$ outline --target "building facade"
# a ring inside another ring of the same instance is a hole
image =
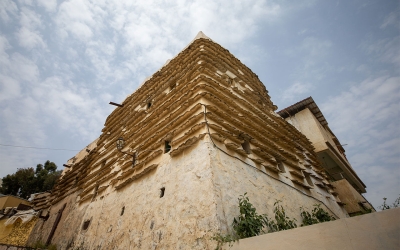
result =
[[[4,209],[9,208],[15,208],[19,206],[20,204],[28,206],[32,204],[28,201],[19,197],[11,195],[4,195],[0,194],[0,210],[4,211]]]
[[[337,218],[348,216],[318,159],[314,147],[307,137],[274,112],[277,107],[271,102],[268,92],[255,74],[225,49],[200,32],[186,48],[166,64],[119,105],[108,117],[100,137],[67,162],[67,167],[49,199],[48,218],[38,221],[30,237],[29,242],[39,241],[56,244],[59,249],[215,249],[216,243],[210,238],[216,233],[230,232],[233,218],[239,215],[237,197],[246,193],[259,213],[272,215],[274,201],[281,200],[289,215],[300,220],[300,207],[311,210],[314,204],[319,204]]]
[[[359,177],[352,167],[347,158],[345,153],[345,149],[336,136],[329,127],[327,121],[312,97],[309,97],[278,112],[278,114],[302,133],[312,142],[318,159],[328,176],[330,184],[334,187],[333,192],[337,196],[349,215],[358,215],[364,213],[375,211],[374,207],[361,195],[366,192],[366,186]],[[322,181],[316,185],[326,185]]]

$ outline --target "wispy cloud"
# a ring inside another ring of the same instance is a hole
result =
[[[283,100],[288,102],[299,101],[300,99],[301,98],[305,96],[303,95],[307,93],[312,89],[312,85],[309,83],[303,83],[297,82],[293,84],[290,87],[284,91],[283,96]]]
[[[303,41],[301,47],[301,49],[305,51],[310,58],[318,58],[322,57],[327,54],[329,49],[332,45],[332,42],[314,37],[306,37]]]
[[[369,40],[364,42],[361,46],[361,48],[365,50],[368,53],[376,58],[381,62],[388,63],[392,63],[400,67],[400,49],[399,51],[400,43],[400,36],[399,36],[392,38],[388,38],[376,40]]]
[[[57,6],[57,0],[37,0],[37,4],[42,7],[44,7],[46,11],[50,12],[54,12],[56,10]]]
[[[16,4],[16,3],[11,0],[2,0],[4,1],[0,1],[0,18],[6,23],[7,23],[17,14],[18,8]]]
[[[397,29],[399,29],[399,24],[398,26],[399,21],[400,11],[399,9],[397,10],[392,12],[387,15],[384,20],[380,27],[382,29],[388,28],[387,27],[392,25],[396,26]]]
[[[46,45],[42,38],[39,30],[37,30],[42,28],[42,21],[40,15],[29,9],[25,7],[23,7],[20,12],[20,29],[16,32],[16,36],[18,40],[20,46],[30,50],[36,47],[40,47],[44,48]]]

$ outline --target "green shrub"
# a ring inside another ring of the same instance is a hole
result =
[[[233,223],[233,228],[235,232],[239,239],[256,236],[264,232],[263,229],[267,222],[267,217],[264,215],[258,215],[255,207],[250,203],[248,198],[245,194],[240,196],[239,201],[239,206],[240,214],[238,218],[234,218]]]
[[[305,211],[303,207],[300,208],[301,210],[302,223],[301,226],[306,226],[328,221],[332,221],[336,219],[323,209],[321,208],[321,204],[315,204],[311,214],[307,211]]]
[[[238,206],[240,214],[237,218],[234,218],[232,225],[234,230],[234,234],[222,235],[218,233],[213,236],[212,239],[217,241],[217,245],[216,250],[220,249],[224,243],[229,243],[230,245],[237,240],[245,238],[259,235],[260,233],[264,233],[263,229],[266,225],[267,221],[266,215],[259,215],[254,206],[250,202],[246,192],[238,198],[239,204]]]
[[[296,222],[295,224],[296,219],[290,219],[290,218],[286,216],[286,214],[285,210],[282,205],[280,205],[281,200],[277,200],[274,204],[274,208],[275,220],[271,220],[267,218],[268,222],[267,223],[268,229],[269,227],[269,232],[275,232],[285,230],[292,229],[297,227]]]

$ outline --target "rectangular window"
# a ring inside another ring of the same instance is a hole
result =
[[[285,167],[284,167],[283,163],[279,161],[278,164],[278,169],[281,171],[279,172],[286,173]]]
[[[247,154],[251,154],[251,150],[249,141],[245,140],[241,145],[243,149]]]
[[[303,171],[303,173],[307,182],[310,186],[314,186],[314,185],[311,178],[309,173]]]
[[[169,88],[169,93],[171,91],[176,87],[176,83],[174,83],[170,85]]]
[[[164,153],[166,153],[170,152],[171,148],[170,141],[165,141]]]
[[[132,159],[132,166],[133,168],[136,164],[137,156],[136,154],[138,153],[134,152]]]

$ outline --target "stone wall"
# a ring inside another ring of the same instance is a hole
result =
[[[226,233],[227,229],[231,228],[233,218],[239,215],[238,202],[239,196],[247,192],[247,195],[259,214],[267,214],[269,218],[273,218],[273,207],[275,201],[281,200],[289,218],[296,218],[299,225],[301,224],[300,207],[303,207],[310,212],[315,204],[321,204],[323,209],[327,211],[336,218],[343,218],[347,217],[346,211],[337,204],[333,196],[324,189],[315,186],[310,190],[297,185],[290,181],[290,173],[277,173],[270,171],[262,166],[251,161],[245,157],[241,156],[219,144],[218,147],[212,147],[211,158],[213,177],[214,192],[216,193],[217,201],[218,220],[221,222],[221,232]]]
[[[39,222],[31,236],[30,242],[34,242],[40,239],[46,240],[57,212],[65,202],[67,205],[55,234],[52,242],[57,244],[58,249],[214,249],[215,243],[210,240],[212,231],[216,231],[220,226],[216,217],[216,204],[213,192],[212,175],[210,164],[208,144],[201,141],[180,155],[171,159],[167,154],[161,161],[159,167],[145,176],[120,190],[107,193],[103,196],[98,196],[93,200],[80,205],[73,198],[60,202],[51,208],[50,217],[46,222]],[[82,227],[85,221],[90,221],[86,230]],[[160,198],[161,188],[165,188],[164,196]]]
[[[273,179],[274,173],[260,168],[262,172],[224,153],[215,147],[207,135],[194,146],[172,159],[167,155],[162,159],[158,168],[119,191],[109,192],[92,200],[80,205],[76,201],[76,194],[52,207],[48,221],[38,221],[28,242],[46,241],[58,212],[63,205],[67,204],[53,238],[52,242],[57,244],[58,249],[130,249],[200,249],[214,249],[215,243],[211,238],[215,232],[225,232],[230,229],[233,218],[239,214],[237,198],[246,191],[259,213],[266,213],[272,216],[273,204],[277,198],[282,200],[289,216],[300,220],[300,205],[310,210],[315,203],[322,203],[304,194],[315,195],[334,212],[336,217],[345,217],[346,215],[334,200],[330,200],[300,187],[296,187],[283,175],[274,174],[281,182]],[[161,188],[165,188],[164,196],[160,198]],[[83,225],[85,221],[89,221],[86,230]],[[228,153],[235,154],[225,148]]]
[[[25,247],[21,246],[17,246],[4,244],[0,244],[0,250],[38,250],[35,248]]]

